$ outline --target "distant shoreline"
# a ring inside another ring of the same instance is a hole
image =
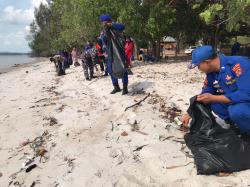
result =
[[[13,71],[27,67],[31,66],[35,64],[43,62],[48,60],[48,58],[41,57],[39,58],[33,58],[35,59],[31,62],[29,62],[22,64],[18,64],[18,63],[10,67],[4,68],[0,68],[0,74],[3,74]]]
[[[0,52],[1,57],[2,56],[7,55],[26,55],[31,56],[31,53],[25,53],[11,52]]]

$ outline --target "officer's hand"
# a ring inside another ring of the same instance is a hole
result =
[[[183,126],[188,127],[189,122],[191,118],[189,115],[190,114],[186,114],[182,116],[181,121],[183,125]]]
[[[209,93],[205,93],[203,94],[202,94],[198,96],[197,97],[197,101],[201,102],[205,104],[208,104],[213,102],[214,100],[214,95],[213,95]]]

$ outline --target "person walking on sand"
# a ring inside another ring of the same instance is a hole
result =
[[[250,135],[250,66],[250,61],[247,57],[237,56],[230,56],[218,55],[212,47],[213,46],[203,46],[194,50],[192,54],[192,63],[190,64],[190,68],[198,67],[199,70],[206,73],[206,77],[203,88],[201,94],[197,96],[197,101],[209,105],[212,111],[227,123],[230,124],[232,130],[234,130],[238,135],[238,133]],[[183,125],[187,126],[191,117],[186,113],[182,118]]]
[[[95,57],[96,53],[95,55],[95,50],[93,49],[93,45],[88,43],[85,47],[85,48],[80,57],[82,60],[82,64],[84,71],[84,75],[87,81],[89,81],[93,78],[95,78],[94,75],[94,61]]]
[[[105,52],[106,52],[107,58],[107,64],[108,72],[111,78],[114,88],[111,94],[114,94],[121,91],[119,85],[117,76],[114,75],[113,67],[118,64],[120,65],[119,68],[121,70],[122,74],[121,78],[123,83],[123,86],[122,95],[124,95],[128,93],[128,73],[125,69],[125,38],[122,38],[121,32],[125,29],[125,26],[122,24],[112,22],[111,16],[107,15],[101,15],[100,17],[100,21],[101,21],[103,25],[103,29],[100,35],[100,38],[102,42],[102,47]],[[117,47],[118,45],[119,49]]]
[[[80,66],[79,62],[78,61],[78,52],[76,48],[74,47],[71,53],[72,57],[72,60],[75,67]]]

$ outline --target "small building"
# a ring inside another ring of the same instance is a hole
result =
[[[163,36],[160,46],[160,55],[162,58],[166,58],[168,56],[176,55],[175,54],[177,44],[176,40],[174,38],[170,36],[165,36],[164,38]]]

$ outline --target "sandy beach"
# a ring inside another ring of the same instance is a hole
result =
[[[120,93],[113,95],[108,94],[112,89],[110,77],[100,77],[89,82],[84,79],[82,67],[73,67],[66,71],[66,76],[57,77],[54,69],[54,65],[48,61],[44,61],[16,69],[0,75],[0,124],[1,128],[0,139],[0,187],[14,186],[31,187],[37,186],[46,187],[79,187],[102,186],[121,186],[125,187],[142,186],[168,186],[177,187],[182,186],[189,187],[214,186],[212,187],[250,186],[249,170],[236,173],[226,177],[208,176],[197,175],[190,150],[186,147],[183,138],[184,132],[180,130],[173,117],[179,116],[187,110],[189,103],[189,98],[199,93],[205,76],[196,70],[187,71],[188,61],[175,63],[171,62],[151,64],[139,63],[133,69],[134,75],[129,77],[129,94],[123,97]],[[128,107],[142,100],[146,99],[139,104],[124,111]],[[25,167],[30,164],[34,166],[34,169]]]

